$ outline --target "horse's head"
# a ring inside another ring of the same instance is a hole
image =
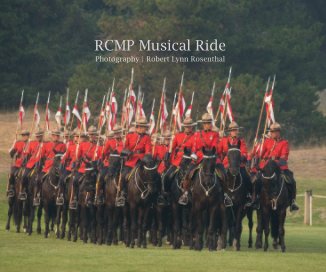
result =
[[[203,158],[201,164],[202,168],[204,173],[209,174],[213,174],[215,170],[216,164],[216,148],[214,147],[211,149],[207,149],[203,147],[202,150],[203,154]]]
[[[238,175],[240,170],[241,155],[240,146],[240,141],[239,139],[236,145],[230,145],[232,144],[228,143],[228,151],[227,155],[229,167],[229,172],[234,176]]]
[[[144,173],[144,177],[145,177],[143,181],[147,184],[149,192],[153,192],[154,188],[153,185],[157,176],[157,165],[151,154],[146,154],[142,160],[141,167],[142,172]]]
[[[109,156],[109,160],[108,175],[111,176],[115,176],[120,170],[121,162],[121,158],[119,154],[116,150],[115,150],[111,152]]]
[[[280,172],[281,172],[280,168],[277,163],[273,160],[270,159],[265,165],[263,169],[262,170],[261,176],[262,178],[263,184],[267,184],[269,189],[269,193],[271,196],[275,196],[279,193],[280,189],[281,182],[280,181]]]
[[[191,156],[191,149],[190,149],[186,147],[185,146],[182,159],[180,163],[180,168],[184,170],[185,169],[187,168],[192,159]]]
[[[55,155],[53,159],[53,166],[52,164],[51,172],[58,176],[60,171],[60,167],[61,159],[64,153],[60,152],[58,152],[54,151]]]

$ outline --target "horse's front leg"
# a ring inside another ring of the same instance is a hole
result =
[[[62,207],[64,206],[60,205],[62,206],[57,206],[56,222],[56,238],[59,239],[60,237],[60,225],[61,221]]]
[[[263,223],[262,208],[259,208],[261,209],[257,210],[257,224],[256,231],[257,235],[256,238],[256,242],[255,246],[257,250],[258,249],[262,248],[262,239],[263,227]]]
[[[138,209],[137,229],[137,247],[139,247],[140,249],[142,242],[142,237],[143,239],[142,235],[143,231],[142,233],[142,226],[144,214],[144,208],[140,207]]]
[[[180,219],[180,209],[181,209],[178,204],[174,202],[173,205],[172,209],[173,215],[173,247],[174,249],[178,249],[181,247],[180,230],[180,224],[181,226]]]
[[[208,247],[209,251],[213,251],[216,250],[217,246],[216,241],[216,221],[217,209],[217,205],[215,205],[209,209],[209,217],[208,236]]]
[[[235,235],[234,239],[233,244],[234,249],[238,251],[240,250],[241,237],[242,231],[242,220],[244,216],[244,210],[242,205],[241,204],[238,208],[237,206],[236,215],[236,222],[235,231]]]
[[[44,237],[47,238],[48,238],[49,230],[50,219],[49,216],[49,210],[48,205],[46,202],[44,206],[45,214],[44,212],[45,228]]]
[[[278,217],[279,227],[279,234],[280,244],[282,252],[285,252],[286,248],[285,243],[285,230],[284,226],[286,217],[286,208],[282,208],[284,209],[280,210]]]
[[[8,230],[9,232],[10,228],[10,223],[13,212],[13,208],[15,201],[15,196],[11,197],[9,197],[8,200],[8,217],[7,219],[6,230]]]
[[[267,207],[263,207],[262,216],[263,214],[263,219],[264,233],[265,237],[264,246],[264,251],[267,251],[269,245],[268,244],[268,239],[270,231],[270,209]]]
[[[131,248],[134,248],[135,244],[136,235],[137,227],[137,214],[136,207],[133,205],[131,205],[130,208],[130,214],[131,228],[130,232],[131,238]]]
[[[248,244],[248,248],[252,248],[253,240],[252,236],[253,224],[253,209],[251,208],[247,208],[247,212],[246,213],[248,221],[249,235]]]
[[[218,239],[218,250],[225,249],[226,247],[227,225],[228,226],[226,213],[226,209],[224,203],[220,203],[219,208],[221,223],[220,231]]]
[[[142,244],[143,248],[147,248],[147,241],[146,237],[147,225],[148,220],[150,211],[150,209],[147,205],[144,209],[143,216],[143,220],[141,228],[142,228]]]
[[[195,250],[202,250],[203,246],[203,235],[204,227],[203,216],[201,211],[198,206],[197,208],[196,206],[195,211],[196,229],[196,237]]]
[[[62,207],[62,217],[61,234],[60,239],[64,239],[66,231],[67,217],[68,210],[68,206],[65,202],[64,205]]]

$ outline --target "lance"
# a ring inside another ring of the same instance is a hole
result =
[[[56,121],[57,121],[58,128],[61,129],[61,125],[62,111],[62,96],[60,96],[59,108],[55,116]],[[57,114],[59,111],[60,115],[57,116]]]
[[[86,118],[86,113],[84,113],[84,109],[86,105],[87,97],[88,89],[85,89],[84,102],[83,108],[82,115],[81,125],[79,130],[78,141],[76,148],[75,155],[76,153],[76,160],[78,159],[78,155],[80,143],[81,133],[83,129],[84,122],[84,118]],[[85,123],[85,127],[84,129],[86,134],[87,130],[86,125]]]
[[[174,99],[173,100],[171,113],[170,122],[169,128],[171,129],[172,127],[172,123],[174,114],[173,113],[175,105],[176,100],[176,96],[177,94],[175,91],[174,95]]]
[[[184,78],[184,73],[183,71],[181,79],[179,92],[178,97],[178,108],[175,116],[175,120],[173,130],[172,136],[170,141],[169,152],[170,154],[172,151],[172,146],[176,131],[176,125],[180,112],[179,107],[180,109],[180,103],[182,103],[181,98],[183,84]]]
[[[259,118],[257,127],[255,136],[253,144],[252,151],[253,152],[255,147],[257,143],[258,137],[259,132],[262,118],[264,106],[265,100],[265,98],[267,94],[270,81],[270,77],[268,77],[268,80],[266,86],[264,97],[263,99],[261,108]]]
[[[76,95],[75,102],[73,107],[75,107],[76,104],[77,106],[79,94],[79,90],[78,90]],[[70,127],[70,132],[72,130],[74,115],[72,112],[71,122]],[[78,124],[78,121],[77,122]]]
[[[164,77],[162,90],[160,104],[158,115],[156,123],[156,127],[154,129],[154,133],[157,134],[158,130],[159,132],[159,124],[160,124],[159,120],[161,117],[161,113],[163,105],[163,101],[165,92],[166,81],[166,77]],[[157,135],[155,137],[155,139],[154,144],[152,148],[152,155],[154,155],[155,148],[156,144],[156,139]],[[154,107],[154,103],[153,101],[153,105]]]
[[[69,108],[69,88],[67,88],[66,101],[65,113],[64,120],[64,131],[66,131],[67,125],[67,119],[66,121],[67,117],[67,105]],[[71,117],[71,113],[69,111],[69,113]],[[73,118],[72,116],[71,118]],[[70,121],[69,119],[68,121]]]
[[[228,78],[227,83],[224,90],[225,97],[224,98],[224,110],[222,116],[222,118],[223,122],[221,122],[220,127],[220,131],[222,130],[224,134],[225,121],[226,117],[225,119],[226,112],[227,108],[226,110],[227,104],[226,106],[227,98],[227,89],[230,88],[230,82],[232,71],[232,65],[229,70],[229,74]]]
[[[96,147],[93,158],[93,160],[94,162],[97,158],[97,154],[99,146],[101,134],[102,127],[101,124],[101,118],[103,117],[102,114],[104,110],[104,105],[106,104],[104,104],[106,99],[106,95],[103,96],[102,104],[99,116],[98,125],[98,136],[97,140]]]
[[[17,141],[18,135],[19,123],[22,131],[22,125],[23,113],[21,112],[23,100],[24,90],[22,90],[22,92],[19,107],[18,119],[16,129],[15,135],[15,139],[14,139],[12,147],[11,147],[9,152],[13,149]],[[15,157],[12,158],[11,165],[13,166],[16,156],[16,154],[15,153]],[[8,181],[7,190],[8,192],[9,187],[9,183]]]
[[[225,127],[226,127],[227,111],[229,105],[229,101],[227,99],[227,93],[225,97],[226,98],[226,102],[227,102],[225,105],[224,115],[223,124],[222,132],[221,133],[223,137],[224,135]],[[230,87],[229,89],[229,93],[231,96],[232,87]]]
[[[263,136],[262,142],[260,150],[260,157],[262,156],[263,144],[264,146],[265,139],[265,135],[267,128],[267,122],[268,116],[268,112],[266,112],[266,116],[265,123],[264,127]],[[271,88],[271,96],[273,93],[275,83],[276,75],[274,75],[273,82]]]
[[[19,125],[20,125],[22,131],[22,122],[23,116],[21,112],[21,110],[23,106],[22,103],[23,105],[23,100],[24,90],[22,90],[22,91],[19,107],[19,112],[17,124],[16,129],[15,138],[14,145],[17,140]]]
[[[48,132],[50,128],[49,119],[50,118],[49,113],[49,105],[51,92],[49,91],[47,102],[46,107],[45,114],[45,118],[44,131]]]

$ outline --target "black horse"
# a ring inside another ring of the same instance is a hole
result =
[[[237,145],[228,144],[228,151],[227,155],[229,167],[227,170],[226,179],[223,185],[224,192],[228,194],[232,200],[233,205],[227,209],[228,220],[230,228],[229,229],[229,235],[231,240],[233,237],[233,246],[235,250],[240,250],[240,244],[242,229],[242,221],[245,215],[247,214],[249,221],[249,228],[250,232],[249,239],[249,247],[252,243],[252,210],[247,213],[247,209],[251,208],[245,208],[246,196],[246,190],[244,180],[250,177],[240,171],[241,160],[240,141],[238,141]]]
[[[195,173],[192,179],[193,184],[192,189],[192,196],[193,200],[192,209],[192,231],[195,238],[195,244],[194,248],[197,250],[202,250],[203,244],[204,221],[208,221],[207,226],[207,246],[209,250],[216,250],[216,245],[220,250],[226,247],[226,241],[227,223],[223,192],[220,183],[219,177],[216,173],[215,169],[216,165],[216,150],[215,147],[210,150],[203,149],[203,158],[198,170]],[[218,243],[216,240],[216,233],[219,229],[219,234]],[[204,213],[208,217],[204,220]]]
[[[186,174],[187,169],[192,160],[190,156],[191,152],[189,149],[185,148],[183,157],[181,162],[179,168],[172,166],[171,170],[175,172],[172,176],[168,173],[165,175],[169,175],[168,179],[173,179],[167,181],[166,187],[167,191],[171,192],[171,203],[173,223],[173,238],[172,243],[173,249],[177,249],[181,248],[182,242],[183,240],[185,244],[188,244],[190,239],[190,218],[191,204],[189,201],[188,205],[180,205],[179,202],[180,197],[183,193],[182,182]]]
[[[82,239],[84,243],[88,243],[88,238],[90,235],[91,242],[96,244],[96,206],[94,205],[95,191],[97,172],[96,166],[92,164],[87,166],[87,170],[88,169],[82,178],[81,184],[79,188],[78,202],[80,210],[80,234]]]
[[[57,226],[56,233],[58,239],[60,236],[60,220],[57,220],[56,202],[59,186],[59,170],[61,159],[64,153],[56,153],[53,159],[53,164],[49,172],[44,176],[42,184],[41,196],[45,214],[44,221],[45,219],[45,228],[44,237],[47,238],[50,230],[50,222],[56,222]]]
[[[156,199],[157,195],[157,186],[156,181],[157,175],[157,166],[151,155],[145,155],[138,167],[133,170],[129,178],[128,185],[128,195],[127,200],[129,205],[130,215],[130,222],[131,228],[130,233],[131,247],[133,248],[135,244],[136,234],[137,231],[137,246],[145,248],[147,247],[146,235],[147,225],[150,208]]]
[[[288,196],[288,191],[285,180],[277,163],[273,160],[269,160],[263,169],[259,180],[262,182],[262,188],[260,202],[261,208],[259,212],[259,219],[257,229],[257,233],[256,248],[262,248],[262,235],[263,229],[265,234],[264,251],[267,251],[268,247],[268,238],[270,231],[271,226],[271,233],[273,240],[273,245],[274,249],[277,249],[279,243],[280,244],[282,252],[285,252],[286,247],[285,246],[284,236],[285,232],[284,227],[286,215],[286,210],[289,205]]]

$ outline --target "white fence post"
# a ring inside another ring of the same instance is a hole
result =
[[[304,205],[304,224],[312,226],[312,190],[308,190],[305,192]]]

